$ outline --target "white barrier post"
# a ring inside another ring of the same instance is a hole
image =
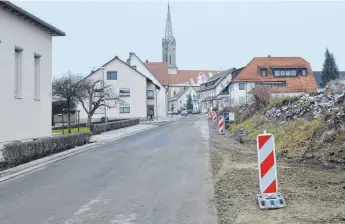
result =
[[[258,163],[259,170],[260,186],[260,193],[258,196],[258,201],[260,209],[268,209],[281,208],[286,206],[285,200],[281,194],[278,191],[277,169],[276,167],[275,144],[273,134],[266,134],[265,130],[264,133],[257,136]]]
[[[218,125],[219,133],[220,135],[224,135],[225,134],[224,125],[224,117],[221,115],[219,115],[218,120]]]

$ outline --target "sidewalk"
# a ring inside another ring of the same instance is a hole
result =
[[[159,124],[140,124],[107,132],[92,136],[90,140],[91,143],[81,146],[77,147],[58,153],[45,157],[23,164],[0,172],[0,182],[2,182],[15,177],[42,167],[58,161],[72,156],[86,151],[94,148],[100,145],[118,141],[136,134],[142,132],[158,127],[162,125],[170,123],[170,121],[166,121]]]
[[[172,122],[177,121],[181,119],[181,116],[179,115],[169,115],[165,117],[160,117],[156,118],[155,117],[153,121],[143,121],[139,123],[141,124],[157,124],[157,125],[166,123],[167,122]]]
[[[125,137],[129,135],[154,128],[157,125],[151,124],[141,124],[140,122],[140,124],[128,127],[115,130],[101,133],[102,134],[94,135],[92,136],[90,141],[93,142],[101,142],[103,141],[108,142],[109,140],[112,141],[113,139],[117,139]]]

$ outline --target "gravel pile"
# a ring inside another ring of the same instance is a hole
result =
[[[345,99],[345,92],[329,95],[327,95],[321,92],[322,93],[308,94],[304,94],[298,97],[297,97],[283,101],[281,105],[273,107],[266,112],[265,115],[268,118],[275,121],[282,122],[290,120],[294,120],[301,117],[306,117],[308,120],[317,118],[321,112],[330,113],[337,117],[345,117],[345,107],[343,103]]]

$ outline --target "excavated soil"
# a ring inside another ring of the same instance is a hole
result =
[[[335,224],[340,223],[345,224],[345,169],[337,169],[287,162],[279,157],[277,158],[278,176],[278,187],[280,192],[284,195],[287,205],[285,208],[274,210],[260,210],[256,202],[256,196],[259,192],[259,181],[257,165],[257,161],[256,146],[254,142],[241,144],[232,137],[227,134],[223,136],[218,135],[216,127],[212,122],[209,122],[211,147],[211,162],[215,187],[214,200],[216,204],[219,224],[242,223],[263,223],[267,224],[274,223],[280,224],[281,223],[295,224],[304,223],[330,223]]]

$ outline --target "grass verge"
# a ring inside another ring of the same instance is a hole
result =
[[[79,130],[79,132],[90,132],[90,128],[88,127],[80,127]],[[57,129],[59,130],[52,130],[52,133],[55,134],[62,134],[63,129],[62,131],[62,129]],[[72,128],[71,131],[71,133],[78,133],[78,128]],[[64,129],[64,134],[68,134],[68,129]]]

